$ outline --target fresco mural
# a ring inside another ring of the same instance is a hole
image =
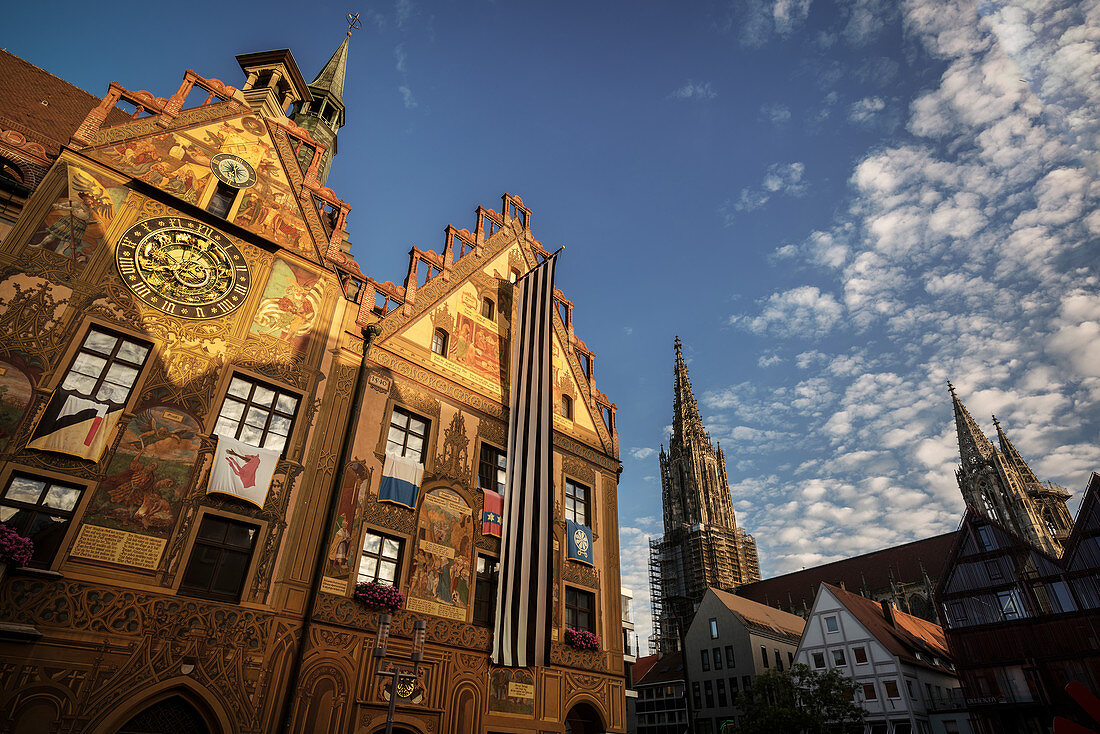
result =
[[[507,335],[495,321],[482,317],[480,313],[480,303],[475,293],[463,290],[447,357],[458,366],[465,368],[468,378],[492,389],[500,389],[502,356],[509,350]]]
[[[295,250],[308,257],[316,257],[312,245],[312,239],[307,229],[296,199],[287,187],[278,185],[265,178],[258,178],[257,184],[243,193],[237,212],[232,222],[287,248]]]
[[[9,442],[19,428],[33,394],[33,387],[29,379],[20,369],[5,361],[0,360],[0,453],[6,451]]]
[[[197,204],[212,174],[210,167],[210,158],[219,151],[200,145],[193,140],[177,133],[164,133],[149,137],[132,140],[97,151],[100,157],[123,172],[168,192],[192,204]]]
[[[407,610],[458,620],[465,620],[469,603],[473,525],[472,510],[462,497],[452,490],[437,489],[426,493],[420,509],[417,536],[417,546],[411,569],[407,603]]]
[[[349,581],[356,571],[359,556],[356,541],[359,536],[360,521],[369,495],[370,471],[365,461],[356,459],[345,468],[332,533],[327,543],[328,550],[321,585],[322,591],[335,594],[344,594],[347,590]]]
[[[63,255],[79,265],[85,264],[102,241],[114,217],[126,196],[127,190],[110,179],[70,165],[67,170],[67,187],[53,204],[40,225],[28,241],[28,246],[36,247]]]
[[[533,671],[523,668],[489,668],[489,685],[488,712],[515,716],[533,717],[535,706],[535,685]]]
[[[281,259],[276,259],[250,330],[252,334],[274,337],[287,342],[298,351],[307,350],[310,335],[321,309],[324,293],[325,281],[321,276],[303,268],[292,265]]]
[[[141,411],[128,425],[106,471],[106,476],[93,495],[71,555],[149,570],[157,568],[164,548],[176,523],[183,501],[191,487],[198,462],[201,428],[194,417],[172,408],[156,407]]]

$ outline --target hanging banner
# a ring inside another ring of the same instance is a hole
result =
[[[229,437],[219,435],[217,449],[208,487],[207,493],[218,493],[231,495],[262,508],[266,499],[277,463],[281,455],[281,451],[254,447]]]

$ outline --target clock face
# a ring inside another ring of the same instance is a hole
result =
[[[116,262],[125,283],[145,303],[166,313],[192,319],[219,317],[230,313],[243,304],[250,287],[250,273],[244,256],[223,234],[200,222],[182,217],[161,217],[140,222],[125,233],[116,247]]]
[[[234,187],[241,189],[253,186],[256,182],[256,173],[254,168],[245,160],[235,155],[226,153],[221,153],[214,156],[211,160],[211,169],[218,179]]]

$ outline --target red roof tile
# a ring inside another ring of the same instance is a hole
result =
[[[949,661],[951,657],[943,630],[940,626],[898,610],[892,609],[893,623],[889,622],[880,603],[825,583],[825,587],[846,607],[869,632],[893,654],[911,663],[937,669],[930,661],[933,656]],[[928,656],[929,660],[917,660],[916,653]]]
[[[72,134],[89,113],[102,100],[6,51],[0,50],[0,129],[13,129],[24,135],[27,139],[42,145],[50,155],[57,155],[62,144],[67,144]],[[128,120],[129,116],[117,109],[108,114],[108,124],[115,124]]]
[[[655,684],[671,681],[685,679],[681,652],[673,652],[666,655],[654,661],[646,674],[640,678],[635,677],[635,686]]]

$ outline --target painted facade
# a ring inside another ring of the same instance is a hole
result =
[[[116,732],[171,719],[178,729],[215,732],[378,732],[392,691],[370,656],[379,616],[351,596],[358,579],[385,578],[407,596],[395,619],[385,666],[407,662],[415,619],[427,619],[427,647],[415,686],[399,687],[398,724],[409,732],[623,732],[624,685],[619,584],[615,407],[592,381],[593,354],[573,333],[571,305],[560,292],[554,318],[556,405],[567,395],[571,411],[555,420],[555,624],[552,666],[525,671],[489,666],[490,635],[477,595],[488,591],[500,539],[482,533],[481,447],[505,448],[512,282],[547,254],[530,232],[530,212],[518,197],[504,195],[502,213],[479,207],[475,232],[448,227],[442,254],[414,249],[404,286],[369,279],[349,255],[344,223],[350,207],[321,183],[335,150],[285,115],[291,104],[317,101],[343,84],[343,66],[306,86],[289,51],[238,56],[247,78],[241,90],[187,71],[177,93],[165,98],[115,85],[65,132],[46,131],[69,144],[42,150],[46,168],[26,166],[27,196],[0,248],[0,519],[36,536],[36,559],[0,582],[0,728],[18,732]],[[393,423],[401,414],[419,420],[423,484],[410,508],[378,500]],[[594,567],[564,560],[563,490],[566,480],[588,487]],[[578,652],[561,642],[579,594],[590,603],[589,623],[604,643],[599,652]],[[229,462],[233,474],[260,502],[208,491],[215,461]],[[20,85],[53,84],[42,71],[25,70]],[[433,353],[433,338],[445,329],[451,347]],[[138,111],[120,117],[120,100]]]

